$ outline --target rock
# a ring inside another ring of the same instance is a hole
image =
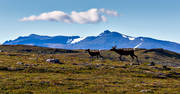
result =
[[[63,64],[65,64],[61,62],[57,59],[47,59],[46,62],[53,63]]]
[[[112,66],[113,67],[109,67],[113,69],[116,67]]]
[[[133,87],[140,87],[140,85],[138,84]],[[141,91],[140,90],[140,92],[141,92]]]
[[[104,64],[96,64],[96,67],[100,67],[105,65]]]
[[[25,64],[25,66],[30,66],[30,64]]]
[[[155,66],[153,66],[152,69],[154,69],[162,71],[163,69],[163,68]]]
[[[180,73],[175,72],[171,72],[166,75],[166,76],[170,78],[180,78]]]
[[[48,85],[49,87],[50,83],[49,81],[41,81],[40,84],[43,85]]]
[[[16,64],[21,65],[25,64],[22,62],[17,62]]]
[[[155,66],[155,63],[153,62],[152,61],[151,63],[147,65],[151,66]]]
[[[17,71],[24,70],[24,68],[20,68],[12,67],[8,67],[7,70],[10,71]]]
[[[167,78],[166,74],[162,73],[159,73],[157,74],[153,77],[163,79]]]
[[[72,63],[72,65],[79,65],[76,63]]]
[[[171,70],[171,68],[168,68],[168,67],[164,65],[163,68],[165,70]]]
[[[140,92],[144,93],[151,92],[151,90],[141,90]]]

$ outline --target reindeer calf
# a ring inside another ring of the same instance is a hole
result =
[[[88,52],[91,57],[92,57],[96,56],[97,58],[101,57],[102,59],[102,57],[99,51],[93,52],[90,51],[90,49],[86,49],[88,50],[84,50]]]

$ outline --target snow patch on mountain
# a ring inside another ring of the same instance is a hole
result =
[[[140,39],[142,42],[138,44],[134,47],[134,49],[140,47],[143,43],[144,42],[143,38],[140,38]]]
[[[83,40],[87,37],[81,37],[76,39],[75,39],[71,41],[71,45],[72,44],[82,41],[80,40]]]
[[[124,38],[128,38],[130,40],[134,40],[136,38],[134,37],[133,37],[122,34],[122,35]]]
[[[123,34],[121,35],[125,38],[128,38],[128,36]]]
[[[74,39],[68,39],[66,43],[71,43],[73,40]]]
[[[140,47],[141,46],[143,42],[140,43],[134,47],[134,49]]]
[[[136,38],[132,37],[129,37],[129,40],[134,40]]]

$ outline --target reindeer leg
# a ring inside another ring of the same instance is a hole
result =
[[[103,57],[104,56],[99,55],[102,59]]]
[[[139,64],[138,56],[134,55],[135,56],[138,63]]]
[[[134,62],[134,58],[133,55],[130,55],[132,59],[131,63],[132,61],[131,65],[134,65],[133,60]]]
[[[90,56],[90,60],[92,61],[93,57],[94,56]]]
[[[97,56],[92,56],[92,62],[96,57]]]
[[[132,55],[130,55],[132,59],[132,63],[134,60],[134,56]]]
[[[123,60],[121,59],[122,55],[121,54],[119,58],[120,60],[121,61]]]

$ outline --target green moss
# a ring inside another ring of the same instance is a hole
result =
[[[47,53],[37,55],[35,52],[30,53],[24,52],[20,52],[16,51],[17,49],[20,51],[25,48],[22,46],[17,46],[16,50],[6,48],[7,52],[0,52],[0,93],[5,94],[70,94],[68,93],[77,94],[83,93],[87,94],[92,93],[100,94],[104,93],[115,94],[122,94],[126,93],[131,94],[147,93],[151,94],[155,93],[157,94],[172,93],[176,93],[180,92],[180,69],[172,66],[168,66],[172,70],[164,70],[161,63],[166,61],[175,64],[180,61],[177,57],[169,57],[170,52],[167,57],[167,55],[160,55],[154,52],[149,52],[145,53],[143,52],[147,50],[142,49],[135,52],[139,57],[139,58],[142,63],[141,65],[131,65],[131,58],[127,56],[125,57],[125,61],[119,61],[118,56],[116,53],[109,51],[101,51],[101,53],[104,57],[104,59],[90,59],[88,54],[81,50],[75,53],[63,53],[49,54],[47,49],[43,48],[47,51]],[[44,62],[49,58],[56,58],[60,60],[63,64],[55,64]],[[147,66],[152,61],[158,65],[152,66]],[[19,64],[16,62],[23,62],[23,64]],[[27,49],[36,49],[31,47]],[[38,60],[36,59],[38,55]]]

